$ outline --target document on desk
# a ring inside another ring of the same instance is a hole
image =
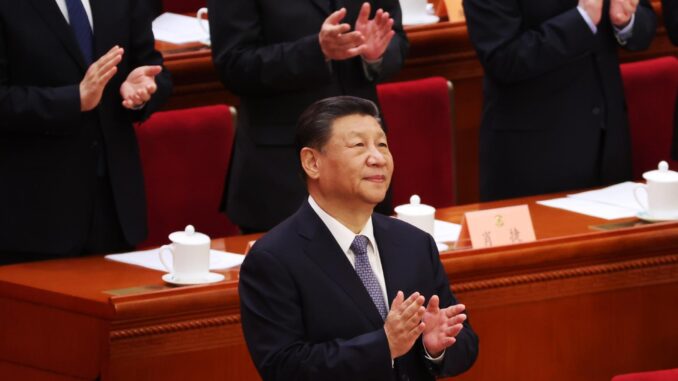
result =
[[[458,239],[461,229],[461,225],[449,222],[435,219],[434,222],[434,240],[439,243],[448,242],[454,242]]]
[[[160,261],[158,254],[161,249],[157,248],[155,249],[108,255],[105,258],[116,261],[144,267],[155,270],[166,272],[167,271]],[[210,270],[214,270],[225,269],[238,266],[243,262],[245,256],[241,254],[232,253],[216,250],[210,250]],[[172,267],[172,255],[167,251],[163,257],[168,263]]]
[[[197,18],[168,12],[166,12],[156,18],[152,23],[152,28],[155,39],[158,40],[176,44],[180,44],[192,42],[205,42],[209,41],[209,34],[205,31],[209,29],[208,20],[201,20],[203,28],[199,23]]]
[[[538,204],[570,211],[595,217],[609,220],[636,216],[642,209],[635,199],[633,193],[635,188],[643,184],[631,182],[625,182],[600,189],[567,195],[567,197],[548,200],[538,201]]]

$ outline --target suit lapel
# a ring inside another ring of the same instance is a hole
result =
[[[114,36],[115,24],[115,18],[106,15],[108,11],[106,5],[111,3],[110,2],[98,0],[90,0],[90,4],[92,13],[92,17],[94,41],[94,51],[93,60],[95,61],[115,45],[115,44],[106,40],[106,36]]]
[[[359,277],[334,238],[322,221],[307,203],[305,202],[300,211],[299,226],[298,233],[309,241],[304,250],[309,259],[318,265],[324,273],[348,295],[371,322],[377,327],[381,327],[384,323],[377,309]]]
[[[85,71],[87,69],[81,52],[74,35],[69,25],[54,0],[29,0],[33,6],[43,19],[49,26],[57,37],[62,43],[68,52],[79,66]]]
[[[400,260],[406,256],[399,255],[400,249],[397,241],[398,237],[388,233],[390,218],[373,213],[373,226],[375,238],[378,248],[386,285],[388,298],[389,308],[391,301],[395,298],[396,294],[399,290],[405,291],[403,286],[398,281],[403,278],[398,276],[403,269],[407,269],[407,263],[400,263]],[[410,295],[404,295],[406,299]]]

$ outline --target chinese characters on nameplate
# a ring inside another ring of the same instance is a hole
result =
[[[536,239],[528,207],[527,205],[514,206],[470,212],[465,213],[461,232],[456,247],[468,247],[470,240],[470,245],[474,248],[481,248],[499,246],[535,241]]]

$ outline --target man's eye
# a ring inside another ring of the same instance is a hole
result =
[[[378,145],[379,147],[388,148],[388,144],[385,142],[382,142],[378,143]]]
[[[364,143],[360,142],[356,142],[352,144],[352,147],[364,147]]]

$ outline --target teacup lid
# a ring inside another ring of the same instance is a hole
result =
[[[410,203],[397,206],[395,209],[395,213],[403,215],[430,215],[435,213],[435,208],[429,205],[421,204],[421,200],[419,196],[415,194],[410,197]]]
[[[174,232],[169,235],[169,239],[174,243],[189,245],[198,245],[207,243],[208,244],[210,243],[210,239],[207,235],[202,233],[196,232],[193,225],[187,225],[184,231],[180,231]]]
[[[658,169],[646,172],[643,175],[644,178],[649,181],[662,182],[678,182],[678,172],[670,170],[666,161],[661,161],[658,166]]]

